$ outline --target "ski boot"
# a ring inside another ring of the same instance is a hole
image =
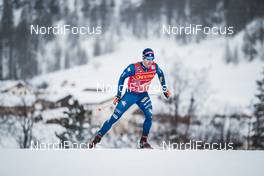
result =
[[[139,145],[140,149],[153,149],[149,143],[147,141],[147,136],[142,136],[140,140],[140,141]]]
[[[96,135],[93,139],[88,145],[89,150],[90,149],[95,148],[96,144],[100,142],[102,137],[101,135],[97,134]]]

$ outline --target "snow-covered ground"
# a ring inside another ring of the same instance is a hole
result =
[[[122,150],[114,150],[99,149],[97,150],[57,150],[43,151],[21,150],[0,150],[0,175],[5,176],[71,176],[99,176],[103,175],[126,176],[144,176],[148,175],[153,176],[164,175],[187,176],[250,176],[262,176],[264,172],[263,166],[264,158],[264,152],[256,151],[186,151],[140,150],[130,150],[126,149]]]

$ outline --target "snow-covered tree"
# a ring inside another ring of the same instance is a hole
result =
[[[56,135],[60,140],[62,144],[63,145],[65,141],[74,143],[78,143],[87,142],[89,136],[90,137],[91,130],[90,127],[92,126],[85,127],[85,122],[86,124],[89,120],[90,115],[91,117],[91,111],[86,111],[82,105],[76,100],[75,100],[72,105],[68,106],[68,111],[63,112],[68,116],[65,118],[61,118],[59,124],[65,128],[65,131],[59,134],[57,132]]]
[[[2,13],[2,17],[0,25],[0,65],[1,63],[0,72],[0,79],[7,78],[14,79],[16,75],[15,70],[15,66],[14,47],[14,22],[13,5],[12,1],[7,0],[3,0],[3,9]],[[7,63],[8,64],[3,64],[3,63]]]
[[[262,77],[261,79],[257,81],[257,91],[256,97],[258,102],[254,105],[254,111],[255,121],[253,125],[254,134],[253,139],[253,144],[251,145],[257,149],[264,149],[264,70],[262,73]]]
[[[244,36],[244,39],[243,48],[242,48],[244,53],[248,58],[249,61],[251,61],[255,58],[257,54],[257,50],[254,48],[255,40],[248,32],[247,29]]]

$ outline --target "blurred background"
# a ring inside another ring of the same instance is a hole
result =
[[[163,96],[161,91],[150,91],[153,107],[153,125],[150,136],[150,142],[159,147],[162,141],[169,141],[178,143],[193,140],[200,140],[206,143],[221,143],[224,150],[224,144],[230,142],[234,144],[234,148],[247,150],[264,149],[264,8],[264,0],[114,0],[0,0],[0,148],[29,148],[32,142],[53,143],[67,141],[74,143],[88,142],[105,120],[109,118],[113,110],[112,99],[117,91],[107,91],[109,86],[116,87],[120,75],[128,64],[142,60],[142,49],[149,47],[154,50],[157,62],[164,71],[168,86],[172,92],[172,98],[166,100]],[[144,118],[143,113],[135,105],[127,111],[102,142],[102,148],[119,148],[136,147],[140,137]],[[102,35],[74,35],[69,33],[61,35],[46,34],[42,35],[30,34],[30,25],[37,25],[46,27],[60,25],[83,26],[102,26]],[[220,31],[227,27],[232,26],[234,31],[233,35],[206,35],[201,33],[193,35],[181,35],[165,34],[162,30],[162,26],[188,26],[191,24],[215,27]],[[151,87],[159,85],[157,77]]]

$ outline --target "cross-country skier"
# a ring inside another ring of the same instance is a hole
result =
[[[142,136],[140,140],[140,148],[152,148],[150,144],[146,141],[152,124],[152,106],[150,98],[147,91],[150,84],[156,73],[157,73],[160,82],[162,86],[163,92],[166,98],[169,98],[170,92],[167,88],[163,72],[158,65],[154,61],[154,53],[152,49],[148,48],[143,51],[143,61],[138,63],[130,64],[123,72],[120,77],[118,84],[118,89],[117,94],[113,101],[114,105],[118,104],[117,105],[113,113],[110,118],[106,121],[104,123],[100,130],[98,131],[93,139],[89,144],[88,148],[95,148],[96,144],[100,142],[102,137],[109,131],[113,124],[119,120],[124,112],[132,105],[136,103],[143,112],[145,116],[145,120],[143,124],[143,129]],[[123,85],[126,78],[129,78],[128,83],[128,87],[124,95],[121,97]]]

